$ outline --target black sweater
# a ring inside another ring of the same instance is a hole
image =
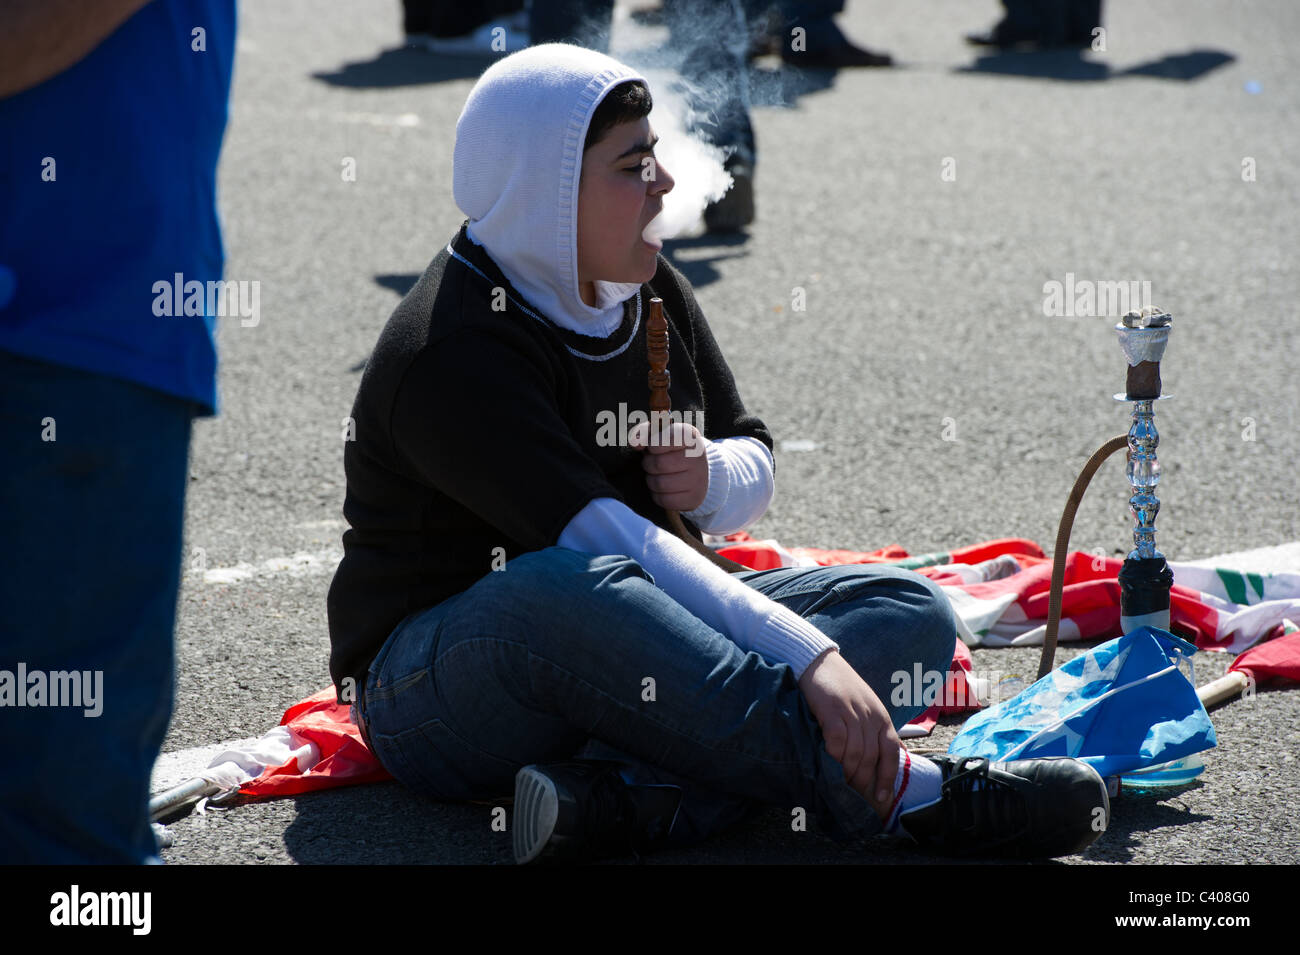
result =
[[[367,364],[352,411],[356,438],[346,443],[345,553],[329,590],[330,671],[341,698],[346,677],[362,688],[369,665],[396,625],[414,611],[429,608],[468,588],[504,559],[552,546],[571,519],[596,497],[611,497],[663,528],[667,515],[651,498],[638,450],[597,444],[598,416],[647,408],[649,395],[645,326],[651,296],[661,297],[669,327],[672,411],[691,412],[707,439],[752,436],[773,449],[771,436],[762,421],[745,411],[732,377],[685,278],[660,254],[656,275],[625,304],[623,323],[608,339],[585,336],[554,324],[529,305],[463,228],[438,255],[391,315]]]

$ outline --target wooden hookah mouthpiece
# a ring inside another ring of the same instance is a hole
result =
[[[671,410],[671,402],[669,394],[670,378],[667,368],[669,357],[669,345],[667,323],[663,311],[661,298],[655,297],[650,300],[650,310],[647,325],[647,348],[650,368],[648,379],[650,394],[649,406],[651,413],[652,422],[659,420],[656,416],[657,412],[666,413]]]
[[[667,370],[669,347],[668,328],[660,297],[650,299],[650,307],[647,325],[647,350],[650,368],[648,378],[650,396],[649,400],[651,441],[661,440],[666,425],[671,426],[668,415],[671,410],[671,401],[669,396],[670,376]],[[713,563],[731,573],[752,569],[723,557],[705,545],[688,531],[677,511],[665,509],[670,529],[680,538]]]

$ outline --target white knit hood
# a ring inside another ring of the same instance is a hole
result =
[[[577,212],[583,145],[592,114],[607,93],[621,82],[644,79],[640,74],[604,54],[568,44],[542,44],[505,57],[486,70],[471,91],[457,124],[452,187],[457,205],[469,219],[468,235],[486,250],[515,288],[554,323],[589,336],[608,337],[622,322],[623,303],[638,291],[640,285],[595,281],[597,308],[586,305],[580,297],[577,266]]]

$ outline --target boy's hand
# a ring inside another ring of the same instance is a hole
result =
[[[641,460],[647,475],[646,481],[655,503],[667,510],[687,512],[699,507],[704,501],[708,491],[709,475],[705,437],[692,425],[680,422],[665,422],[662,433],[656,436],[654,443],[650,441],[652,421],[639,423],[628,434],[628,445],[635,450],[648,450]]]
[[[828,753],[843,766],[846,781],[869,802],[883,819],[888,812],[892,801],[901,744],[887,710],[871,688],[836,650],[831,649],[806,668],[799,681],[799,687],[821,727]]]

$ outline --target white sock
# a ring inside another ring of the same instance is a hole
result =
[[[902,813],[934,803],[941,798],[942,773],[936,764],[922,756],[910,754],[905,746],[899,749],[899,770],[895,781],[894,800],[883,828],[886,833],[900,833],[899,818]]]

